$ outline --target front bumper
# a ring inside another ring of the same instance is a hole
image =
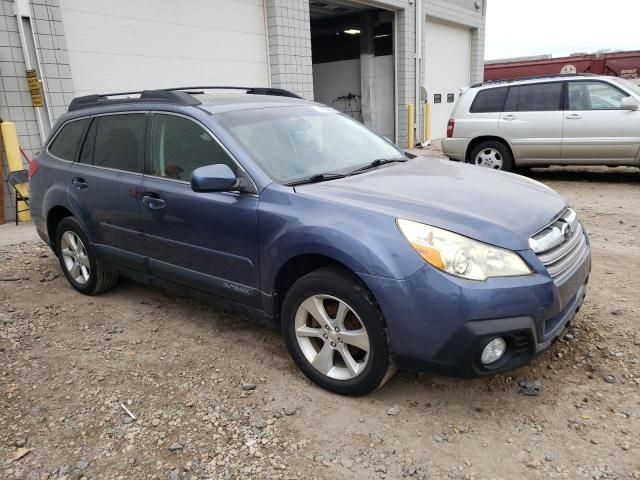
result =
[[[550,346],[573,318],[583,303],[591,266],[591,260],[589,252],[576,267],[570,277],[558,286],[542,269],[527,277],[496,278],[481,282],[474,282],[447,275],[427,265],[416,274],[404,281],[389,280],[376,277],[363,278],[376,297],[387,321],[392,347],[399,368],[437,371],[445,374],[464,377],[474,377],[498,373],[519,367]],[[480,362],[480,356],[485,344],[499,335],[507,341],[507,353],[494,364],[486,366]],[[526,259],[527,253],[521,252]]]
[[[461,161],[465,161],[466,152],[471,139],[469,138],[445,138],[441,140],[442,150],[445,156],[453,160]]]

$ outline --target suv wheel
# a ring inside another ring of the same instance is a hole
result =
[[[56,252],[65,275],[70,284],[78,291],[84,294],[93,295],[109,289],[115,286],[118,278],[116,274],[101,271],[97,264],[94,251],[87,237],[78,221],[72,217],[67,217],[62,220],[57,227],[55,240]]]
[[[511,171],[513,167],[513,159],[510,151],[506,145],[497,141],[486,141],[479,144],[473,149],[469,158],[469,163],[488,168],[507,171]]]
[[[338,268],[330,267],[320,269],[303,276],[290,288],[283,303],[282,314],[283,331],[287,347],[296,364],[313,382],[326,389],[342,395],[364,395],[383,385],[395,372],[395,365],[391,357],[387,333],[382,314],[364,285],[354,276]]]

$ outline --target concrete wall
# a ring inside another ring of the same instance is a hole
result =
[[[313,67],[313,82],[315,101],[325,104],[337,110],[347,114],[362,122],[362,116],[360,98],[361,91],[360,62],[359,58],[358,59],[348,60],[315,64]],[[359,98],[348,100],[338,100],[339,97],[345,97],[349,95],[355,95]]]
[[[350,94],[360,96],[361,92],[360,59],[315,64],[313,68],[314,90],[315,100],[362,121],[360,98],[354,99],[337,99]],[[382,135],[392,139],[394,134],[393,69],[393,55],[374,57],[375,80],[374,85],[377,108],[374,112],[371,129]]]
[[[267,18],[272,86],[290,89],[306,98],[313,99],[313,83],[309,15],[309,0],[266,0]],[[398,128],[398,139],[401,144],[406,143],[407,129],[406,107],[408,103],[415,102],[415,3],[410,0],[386,0],[375,2],[375,6],[396,12],[396,50],[398,106],[399,115]],[[374,2],[366,2],[370,5]]]
[[[272,86],[286,89],[294,92],[307,99],[313,100],[313,84],[310,27],[309,0],[265,0],[271,79]]]
[[[0,1],[0,75],[2,83],[0,91],[0,118],[14,122],[19,136],[19,143],[31,159],[40,151],[43,142],[36,117],[36,109],[33,107],[26,79],[26,67],[24,51],[19,32],[13,1]],[[66,110],[66,106],[73,96],[73,88],[66,49],[66,43],[59,9],[58,0],[31,0],[30,5],[31,23],[35,45],[40,62],[38,72],[41,78],[49,117],[55,119]],[[5,183],[5,218],[7,222],[15,218],[15,214],[12,201],[9,197],[9,186]],[[4,171],[6,176],[6,163],[3,152]]]
[[[394,135],[394,122],[395,118],[394,99],[393,95],[394,89],[393,60],[393,56],[378,56],[374,58],[376,77],[374,84],[375,95],[377,106],[373,120],[373,130],[393,141]]]

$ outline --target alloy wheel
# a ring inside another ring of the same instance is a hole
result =
[[[82,285],[86,284],[89,280],[90,276],[90,263],[86,247],[78,235],[71,231],[65,231],[61,237],[60,246],[64,264],[67,271],[74,281]]]
[[[328,377],[339,380],[349,380],[355,378],[363,372],[368,364],[371,347],[370,341],[366,329],[356,312],[345,302],[335,297],[328,295],[319,294],[308,298],[299,305],[295,318],[295,333],[298,344],[307,361],[317,370]]]
[[[493,148],[487,148],[480,151],[476,156],[474,163],[479,166],[495,169],[501,170],[503,167],[503,158],[501,154],[497,149]]]

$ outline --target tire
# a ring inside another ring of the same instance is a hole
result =
[[[73,216],[62,219],[56,229],[55,242],[55,252],[58,257],[62,270],[72,287],[81,293],[88,295],[94,295],[112,288],[117,284],[118,278],[117,274],[102,271],[97,265],[95,252],[79,222]]]
[[[514,166],[513,161],[513,157],[509,148],[503,142],[492,140],[494,141],[485,141],[480,143],[474,147],[468,159],[468,163],[488,168],[506,171],[512,171]]]
[[[283,334],[287,348],[296,364],[309,379],[321,387],[338,394],[356,396],[364,395],[380,387],[394,375],[396,369],[390,349],[387,331],[382,314],[371,294],[358,278],[343,269],[332,267],[326,267],[314,271],[298,279],[286,294],[281,311]],[[324,323],[318,321],[319,316],[327,319]],[[316,315],[311,315],[310,310],[314,310]],[[323,317],[322,312],[330,318]]]

